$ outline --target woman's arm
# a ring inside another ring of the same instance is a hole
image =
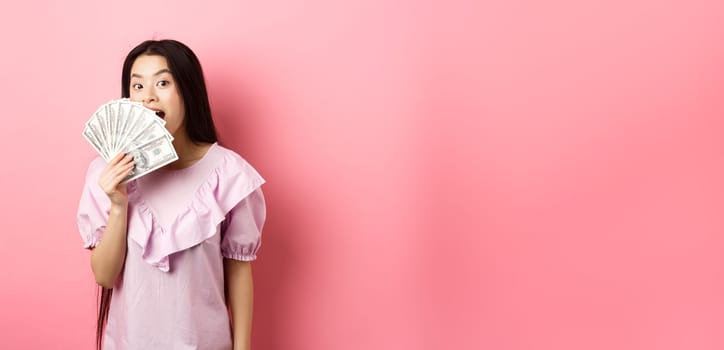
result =
[[[108,222],[103,235],[103,238],[91,252],[91,266],[97,283],[102,286],[109,289],[113,288],[116,280],[122,269],[125,257],[127,244],[126,242],[127,222],[127,205],[125,206],[112,206],[109,215]]]
[[[119,184],[130,172],[133,168],[133,160],[131,156],[120,154],[113,158],[101,173],[99,179],[99,185],[108,196],[111,202],[111,207],[103,238],[91,252],[91,266],[97,283],[106,288],[113,288],[116,280],[122,269],[126,253],[127,221],[128,198],[125,184]]]
[[[251,262],[247,262],[230,259],[224,259],[225,283],[227,298],[227,302],[231,310],[233,330],[233,350],[251,350],[251,337],[253,306],[253,280],[252,275]]]

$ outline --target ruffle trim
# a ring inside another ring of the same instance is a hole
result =
[[[218,225],[222,223],[229,212],[240,202],[263,184],[265,180],[241,157],[227,150],[219,163],[210,174],[208,180],[197,189],[190,203],[177,217],[169,227],[165,228],[160,225],[154,213],[136,190],[138,185],[133,181],[128,183],[129,211],[128,231],[130,238],[142,248],[142,260],[165,272],[170,271],[169,256],[177,252],[193,247],[214,236],[218,231]],[[240,255],[241,260],[251,260],[249,256]]]
[[[256,254],[235,253],[235,252],[224,250],[222,250],[222,256],[226,258],[241,261],[253,261],[257,259]]]
[[[86,181],[79,205],[77,216],[77,222],[80,234],[83,241],[83,248],[88,249],[94,248],[98,245],[105,230],[108,217],[108,211],[110,207],[110,201],[97,183],[97,180],[106,163],[102,157],[98,156],[90,162],[86,175]]]
[[[83,240],[83,249],[91,249],[96,247],[100,241],[99,237],[101,237],[105,229],[106,225],[93,229],[93,225],[91,225],[91,220],[87,214],[81,216],[80,214],[78,223],[79,225],[79,231],[81,232],[81,236]],[[83,218],[82,221],[80,218]]]
[[[96,247],[100,241],[97,234],[95,235],[91,234],[86,236],[83,240],[84,242],[83,248],[86,249],[91,249]]]

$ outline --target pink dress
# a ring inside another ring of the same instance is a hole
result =
[[[232,348],[230,326],[224,291],[223,258],[250,261],[254,260],[261,243],[261,233],[266,214],[261,186],[265,181],[249,164],[236,153],[214,143],[203,158],[188,168],[177,170],[160,169],[128,184],[127,188],[129,196],[127,254],[123,271],[115,283],[105,334],[104,349],[183,349],[216,350]],[[100,156],[90,163],[78,210],[78,225],[85,248],[92,248],[101,240],[107,222],[110,201],[98,184],[99,175],[106,164]]]

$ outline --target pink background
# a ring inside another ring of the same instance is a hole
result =
[[[134,45],[148,38],[176,38],[190,45],[202,60],[222,142],[248,159],[267,178],[268,219],[260,259],[255,263],[256,303],[253,341],[256,349],[557,349],[724,349],[724,214],[724,30],[721,1],[361,1],[127,1],[124,5],[85,0],[68,3],[48,1],[5,3],[0,11],[0,97],[2,101],[0,247],[0,349],[91,349],[94,335],[95,286],[75,223],[75,212],[86,166],[95,153],[79,133],[95,107],[119,95],[121,60]]]

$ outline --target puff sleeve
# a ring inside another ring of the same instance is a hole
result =
[[[85,181],[78,206],[77,217],[77,222],[80,234],[84,244],[83,247],[87,249],[94,248],[100,241],[105,230],[111,205],[110,200],[100,187],[98,183],[98,179],[101,172],[105,166],[105,162],[102,158],[98,157],[91,162],[87,171]]]
[[[266,217],[266,209],[264,196],[260,186],[253,191],[253,192],[243,199],[226,215],[225,219],[221,224],[221,248],[222,256],[226,258],[243,261],[252,261],[256,259],[256,255],[261,245],[261,236],[262,230]]]

